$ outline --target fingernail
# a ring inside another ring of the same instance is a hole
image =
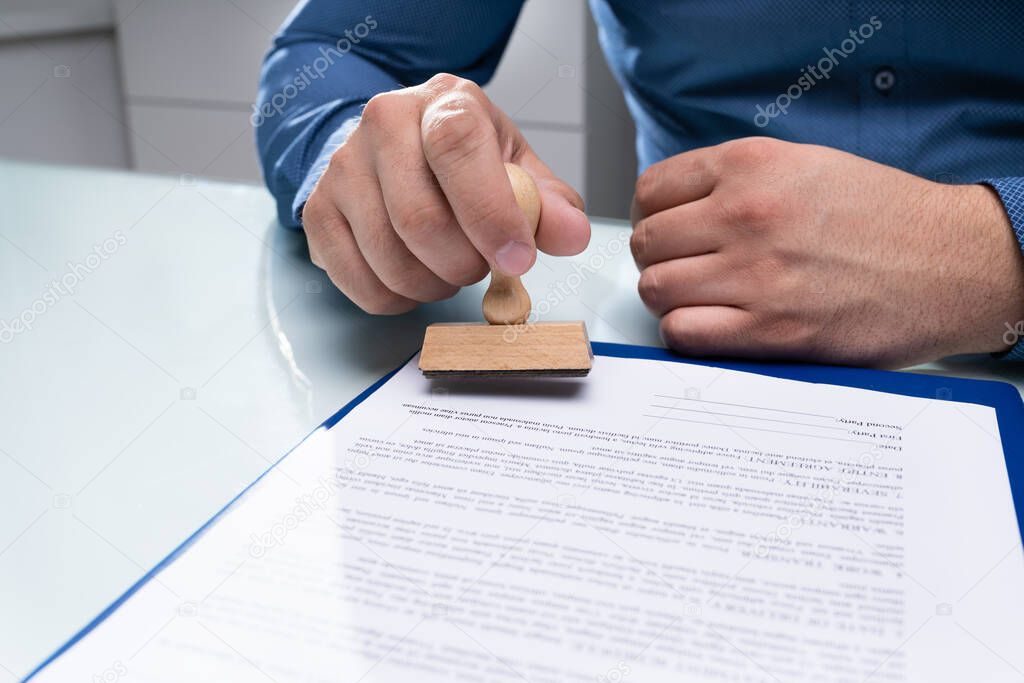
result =
[[[501,271],[508,275],[520,275],[526,272],[532,264],[534,257],[534,249],[529,245],[519,241],[510,241],[499,249],[495,255],[496,264]]]

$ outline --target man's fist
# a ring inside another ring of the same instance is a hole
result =
[[[669,346],[688,354],[800,359],[867,365],[900,366],[956,353],[1002,351],[1006,323],[1024,319],[1024,259],[999,199],[991,189],[980,185],[946,186],[833,149],[760,138],[748,138],[681,154],[650,167],[638,180],[634,204],[632,250],[641,274],[638,292],[649,309],[661,318],[661,334]]]
[[[555,255],[573,255],[585,249],[591,231],[578,194],[558,178],[538,159],[509,117],[495,107],[475,83],[442,73],[422,85],[377,95],[367,103],[357,128],[333,156],[305,206],[302,217],[312,259],[350,299],[369,313],[392,314],[406,312],[420,303],[452,297],[460,287],[480,281],[491,267],[511,275],[523,274],[534,263],[537,248]],[[543,215],[535,237],[517,206],[502,162],[516,162],[533,176],[541,195]]]

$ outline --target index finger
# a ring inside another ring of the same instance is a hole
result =
[[[492,267],[509,275],[522,275],[533,265],[536,255],[533,231],[516,203],[504,166],[499,134],[485,104],[471,95],[458,91],[449,91],[428,104],[422,117],[421,130],[424,156],[436,177],[460,225],[473,245]]]

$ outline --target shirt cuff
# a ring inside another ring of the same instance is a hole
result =
[[[992,187],[1000,197],[1022,250],[1024,250],[1024,177],[1010,177],[1006,178],[987,179],[982,182]],[[1007,321],[1003,339],[1008,344],[1015,344],[1010,350],[997,357],[1006,360],[1024,361],[1024,321]]]
[[[347,119],[328,137],[317,156],[315,161],[306,175],[296,194],[292,204],[292,217],[297,224],[301,224],[302,212],[309,197],[320,178],[326,170],[333,154],[349,137],[360,121],[360,116],[356,115]]]

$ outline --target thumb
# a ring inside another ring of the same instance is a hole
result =
[[[569,185],[555,175],[528,146],[515,161],[533,177],[539,191],[541,202],[540,220],[535,237],[537,248],[546,253],[557,256],[568,256],[575,255],[583,251],[589,243],[591,232],[589,220],[584,212],[584,203],[579,194]]]

